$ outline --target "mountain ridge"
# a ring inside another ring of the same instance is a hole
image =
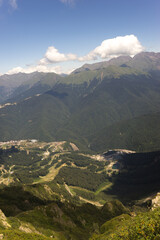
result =
[[[35,79],[34,84],[31,77],[28,83],[25,89],[18,89],[9,101],[1,105],[0,110],[0,130],[1,132],[0,141],[6,141],[10,139],[36,138],[45,141],[62,141],[60,140],[74,141],[90,151],[89,146],[95,146],[96,151],[102,150],[101,146],[97,147],[95,140],[101,139],[101,133],[104,140],[103,149],[112,148],[112,145],[117,148],[123,147],[141,151],[146,150],[148,146],[150,150],[155,150],[154,146],[155,141],[154,135],[157,130],[157,123],[158,115],[152,121],[156,123],[151,131],[147,128],[147,135],[143,129],[136,126],[142,119],[146,122],[146,126],[155,114],[159,112],[160,98],[159,94],[160,90],[160,76],[159,65],[160,53],[140,53],[130,60],[136,62],[138,58],[137,64],[139,69],[134,68],[130,65],[124,64],[124,60],[131,58],[126,57],[120,57],[116,59],[110,60],[110,62],[118,62],[119,66],[110,65],[103,69],[84,71],[64,77],[61,77],[55,74],[48,74],[34,73]],[[120,132],[118,127],[123,128],[121,123],[127,121],[127,126],[132,125],[133,130],[132,135],[138,128],[140,132],[139,137],[133,136],[134,140],[130,146],[127,139],[131,138],[131,131],[125,130],[126,139],[122,141],[124,145],[120,145],[119,137],[117,137],[117,144],[113,139],[108,143],[107,133],[105,138],[102,129],[112,129],[116,137],[118,133],[114,129]],[[148,143],[146,140],[144,145],[140,146],[140,139],[144,139],[148,136]],[[147,72],[141,69],[147,66]],[[150,118],[146,116],[150,114]],[[140,120],[132,120],[136,118]],[[159,146],[157,142],[155,146]],[[41,76],[40,80],[38,76]]]
[[[112,65],[119,66],[128,67],[126,66],[134,68],[138,70],[142,70],[146,71],[155,69],[160,70],[160,61],[159,63],[160,54],[159,52],[155,53],[156,52],[141,52],[133,57],[127,56],[120,56],[115,58],[109,59],[111,60],[96,63],[90,64],[85,64],[81,67],[73,71],[72,74],[74,74],[78,73],[82,71],[96,70],[105,68]],[[142,67],[140,62],[144,62],[142,61],[146,62],[145,63]],[[138,64],[135,63],[138,61]]]

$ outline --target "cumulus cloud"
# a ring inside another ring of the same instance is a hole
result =
[[[68,54],[61,53],[53,46],[48,47],[48,48],[44,56],[37,64],[33,65],[29,65],[24,68],[20,67],[18,67],[14,68],[7,72],[7,74],[13,74],[21,72],[24,73],[30,73],[35,71],[42,72],[54,72],[61,75],[62,71],[61,66],[53,66],[53,64],[57,63],[61,64],[66,68],[64,62],[71,61],[72,61],[72,68],[73,68],[73,60],[75,64],[76,62],[76,67],[79,67],[77,63],[82,61],[85,62],[96,60],[105,59],[109,59],[123,55],[129,55],[133,57],[135,55],[139,53],[144,50],[144,48],[141,44],[136,36],[132,35],[127,35],[125,36],[119,36],[115,38],[111,39],[104,40],[102,43],[93,50],[86,55],[81,57],[79,57],[76,55],[72,53],[68,53]],[[69,73],[73,71],[73,69],[65,69],[67,70],[63,71],[63,73]],[[71,68],[71,64],[70,67]]]
[[[38,65],[34,66],[31,66],[27,68],[17,67],[10,70],[5,74],[13,75],[11,74],[22,73],[29,73],[27,74],[34,72],[45,72],[45,73],[49,72],[53,72],[59,74],[63,73],[62,72],[61,67],[59,66],[53,66],[55,67],[51,66],[53,67],[47,66]]]
[[[48,48],[44,57],[44,58],[41,59],[39,63],[41,65],[46,65],[50,63],[64,62],[67,61],[76,60],[77,58],[77,56],[76,55],[71,53],[67,54],[60,53],[54,46],[52,46],[48,47]]]
[[[105,59],[115,57],[117,57],[121,55],[128,55],[133,56],[144,50],[143,46],[141,44],[136,36],[132,35],[127,35],[125,36],[119,36],[115,38],[111,39],[104,40],[101,44],[101,45],[97,47],[85,56],[79,58],[79,61],[86,61],[97,60],[98,58]]]
[[[17,9],[18,5],[17,4],[17,0],[9,0],[9,4],[11,5],[13,9]]]

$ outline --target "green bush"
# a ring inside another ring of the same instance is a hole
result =
[[[90,240],[142,240],[156,240],[160,239],[160,208],[155,210],[147,213],[143,213],[139,214],[135,217],[129,218],[127,221],[127,218],[123,219],[120,225],[119,219],[120,221],[120,217],[116,218],[113,219],[105,223],[101,228],[101,233],[103,234],[96,235],[96,234],[91,237]]]

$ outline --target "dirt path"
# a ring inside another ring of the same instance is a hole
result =
[[[66,183],[64,183],[64,185],[69,194],[73,197],[74,195],[73,194],[70,190],[70,189]]]
[[[98,207],[102,207],[104,205],[102,204],[101,204],[98,202],[91,201],[81,197],[79,197],[80,199],[81,200],[85,202],[89,203]]]

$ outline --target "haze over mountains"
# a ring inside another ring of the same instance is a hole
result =
[[[22,93],[26,92],[29,89],[34,88],[32,89],[36,88],[37,93],[40,93],[46,91],[55,85],[53,84],[56,83],[60,77],[59,75],[52,73],[44,73],[34,72],[30,74],[21,73],[10,75],[5,74],[0,77],[0,102],[3,102],[9,99],[19,95]],[[22,97],[23,99],[23,94]]]
[[[143,52],[132,58],[128,56],[124,56],[112,59],[106,62],[91,64],[86,64],[69,75],[64,77],[58,75],[53,73],[39,73],[25,74],[21,73],[13,75],[4,75],[0,77],[1,104],[0,111],[0,141],[5,141],[19,139],[34,138],[45,141],[66,140],[75,142],[83,149],[90,149],[94,151],[104,151],[111,148],[124,148],[141,151],[155,150],[159,149],[160,137],[159,125],[160,115],[159,111],[160,101],[160,53],[155,53]]]

